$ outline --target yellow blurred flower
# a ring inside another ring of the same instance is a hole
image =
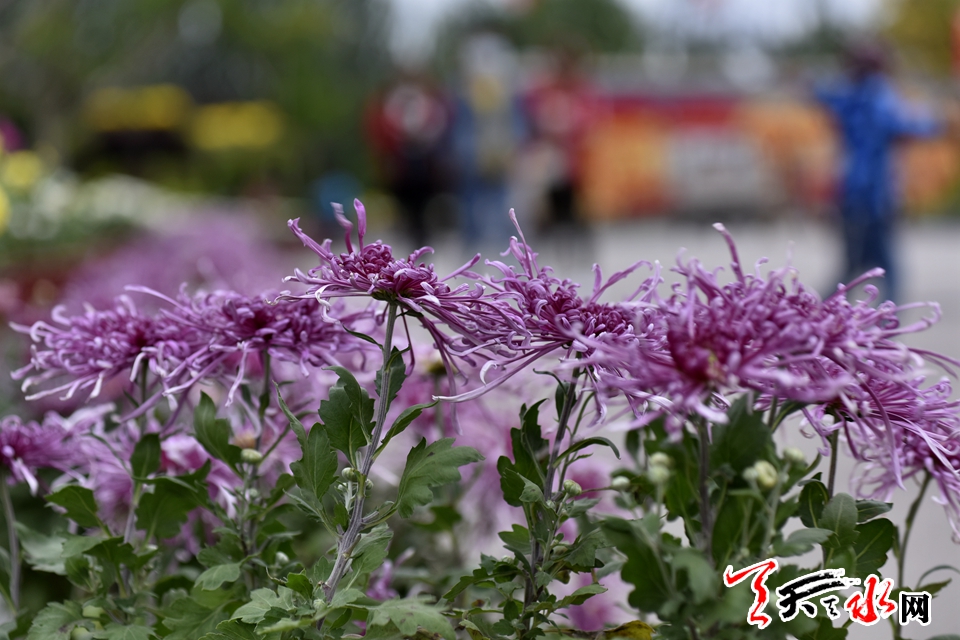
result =
[[[10,202],[4,190],[0,187],[0,235],[2,235],[6,230],[8,226],[10,218]]]
[[[192,99],[185,90],[175,85],[167,84],[161,84],[128,89],[114,87],[107,87],[93,92],[84,105],[84,119],[91,128],[100,131],[138,130],[166,130],[179,128],[186,120],[192,107]]]
[[[192,142],[199,148],[205,150],[220,150],[234,148],[265,148],[278,142],[283,132],[283,118],[280,109],[269,101],[252,101],[214,104],[199,107],[194,116],[191,129]]]
[[[11,190],[23,192],[30,190],[42,176],[44,167],[42,160],[35,152],[25,150],[11,153],[4,158],[0,167],[0,181]]]

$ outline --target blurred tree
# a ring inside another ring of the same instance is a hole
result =
[[[278,104],[284,115],[288,131],[277,163],[288,185],[301,185],[327,168],[340,167],[364,174],[367,166],[359,116],[366,94],[376,85],[390,64],[385,44],[388,11],[382,0],[61,0],[0,0],[0,112],[9,113],[36,141],[52,144],[69,162],[86,140],[78,115],[85,98],[98,88],[114,86],[124,87],[168,83],[184,87],[197,103],[268,99]]]
[[[888,33],[889,37],[900,49],[908,62],[932,73],[947,74],[956,69],[958,50],[956,17],[960,6],[960,0],[899,0],[894,7]]]

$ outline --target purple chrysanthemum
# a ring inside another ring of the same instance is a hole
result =
[[[63,471],[69,470],[77,458],[68,440],[69,433],[62,425],[54,421],[46,420],[41,424],[32,421],[24,423],[18,416],[8,416],[0,420],[0,464],[15,481],[25,482],[29,485],[31,493],[35,494],[39,486],[35,473],[39,468],[51,468]]]
[[[396,304],[404,314],[416,317],[430,335],[448,371],[456,371],[451,359],[455,356],[470,359],[473,354],[484,349],[488,354],[509,354],[515,345],[526,338],[524,328],[512,306],[494,296],[486,295],[482,286],[471,287],[468,283],[453,287],[446,283],[457,276],[464,275],[478,278],[468,270],[479,260],[479,255],[446,277],[440,278],[432,266],[419,261],[424,255],[433,251],[429,246],[419,249],[405,258],[394,257],[390,246],[378,241],[365,245],[366,215],[362,203],[354,201],[357,214],[359,246],[354,248],[351,237],[353,226],[343,215],[341,208],[337,205],[337,219],[346,231],[346,253],[336,254],[331,249],[331,239],[319,244],[300,230],[298,220],[290,220],[289,227],[307,247],[319,256],[321,264],[305,273],[299,270],[285,280],[301,282],[309,287],[307,294],[286,293],[284,297],[297,299],[314,298],[327,307],[331,299],[346,297],[364,297]]]
[[[90,389],[90,398],[98,396],[105,382],[119,374],[130,371],[136,376],[141,362],[145,362],[153,373],[161,374],[167,363],[185,358],[193,349],[198,338],[196,334],[163,319],[146,315],[139,311],[128,296],[119,296],[115,301],[113,309],[103,310],[86,309],[81,315],[65,316],[62,306],[55,308],[52,314],[53,324],[40,321],[29,327],[13,325],[17,331],[28,334],[34,342],[30,364],[14,372],[13,379],[23,379],[23,392],[55,380],[53,385],[27,396],[28,401],[63,391],[63,399],[71,399],[78,391]]]

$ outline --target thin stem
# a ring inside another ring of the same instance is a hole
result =
[[[901,589],[905,587],[904,579],[905,559],[907,547],[914,521],[931,479],[931,475],[927,472],[918,495],[911,505],[905,523],[905,529],[898,555],[898,577],[897,584],[901,585]]]
[[[358,489],[348,526],[338,543],[336,560],[329,579],[323,586],[326,601],[331,602],[339,584],[348,569],[350,554],[358,541],[363,523],[363,510],[366,494],[364,483],[369,474],[382,433],[390,401],[389,395],[391,372],[388,365],[392,351],[392,341],[398,310],[397,303],[391,303],[388,308],[386,321],[381,372],[381,381],[378,391],[375,423],[370,442],[364,455],[358,479]]]
[[[262,352],[262,365],[264,381],[262,392],[259,399],[258,415],[262,426],[265,414],[270,403],[271,393],[271,358],[268,352]]]
[[[575,370],[574,379],[567,388],[560,414],[558,418],[558,427],[548,463],[544,489],[545,499],[550,500],[554,498],[553,483],[556,473],[556,463],[569,420],[577,400],[576,391],[579,370]]]
[[[15,614],[19,612],[20,594],[20,554],[19,541],[15,526],[15,516],[7,482],[7,474],[0,474],[0,499],[3,503],[4,513],[8,531],[10,563],[10,583],[9,587],[11,603]]]
[[[709,445],[707,428],[704,420],[697,420],[697,427],[699,438],[699,480],[701,535],[701,545],[708,561],[712,566],[714,562],[712,554],[712,545],[713,525],[708,482],[709,478]]]
[[[833,497],[834,493],[838,454],[838,448],[839,430],[835,430],[829,437],[831,448],[827,490],[829,499]]]

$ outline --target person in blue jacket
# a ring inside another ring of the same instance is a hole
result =
[[[904,102],[888,78],[886,52],[876,43],[852,45],[846,54],[847,78],[836,85],[819,87],[815,91],[816,98],[830,113],[838,130],[842,151],[842,167],[837,196],[845,246],[846,260],[843,282],[847,282],[871,268],[880,267],[886,271],[881,288],[887,299],[897,301],[899,293],[899,275],[894,245],[900,198],[895,167],[896,142],[913,137],[926,137],[938,135],[940,123],[928,114],[921,113]]]

